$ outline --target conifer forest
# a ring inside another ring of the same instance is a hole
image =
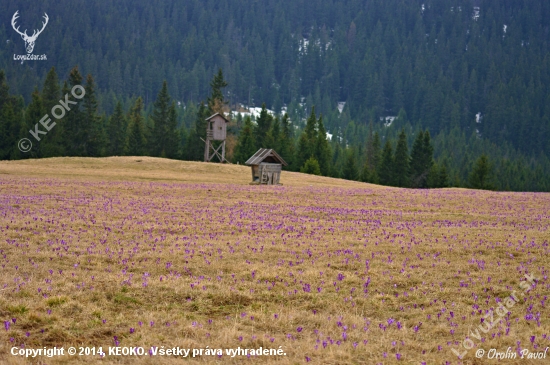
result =
[[[207,117],[222,111],[228,118],[227,161],[242,164],[260,148],[273,148],[289,163],[288,170],[399,187],[424,188],[458,187],[510,191],[550,191],[550,3],[546,0],[260,0],[122,0],[116,1],[86,0],[30,2],[2,0],[0,10],[0,160],[58,157],[150,156],[193,161],[203,161]],[[84,97],[68,107],[48,132],[39,121],[69,95],[77,87],[82,87]],[[23,153],[17,143],[23,138],[31,138],[32,150]],[[46,55],[46,59],[21,60],[17,55],[27,55],[30,46],[34,55]],[[34,40],[22,40],[24,28],[27,36],[43,27]],[[38,142],[31,136],[38,126],[42,133]]]

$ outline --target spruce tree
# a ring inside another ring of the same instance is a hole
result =
[[[492,167],[487,156],[483,153],[476,161],[469,178],[469,183],[470,187],[475,189],[494,190],[494,187],[492,179],[492,173],[493,175]]]
[[[313,145],[310,147],[313,147],[314,142],[317,138],[317,121],[315,113],[315,106],[313,106],[311,112],[310,117],[307,119],[306,126],[303,133],[305,133],[307,140]]]
[[[61,97],[60,90],[59,80],[56,72],[54,67],[52,67],[46,76],[41,95],[44,107],[46,112],[51,116],[51,110],[54,106],[59,104],[59,101]]]
[[[406,135],[403,128],[400,133],[395,152],[393,167],[394,168],[393,175],[395,186],[402,187],[409,187],[409,177],[410,173],[409,171],[410,159],[408,149]]]
[[[378,170],[378,175],[380,184],[390,186],[394,184],[394,180],[393,173],[394,170],[393,165],[393,152],[391,144],[389,140],[387,140],[384,146],[380,163]]]
[[[343,178],[349,180],[358,180],[359,176],[359,175],[357,167],[355,160],[355,154],[352,148],[347,152],[347,154],[345,162],[342,173],[343,174]]]
[[[83,99],[83,115],[84,123],[82,123],[80,128],[81,144],[80,156],[97,157],[104,156],[107,142],[107,137],[103,118],[98,115],[98,103],[96,97],[95,82],[92,76],[88,74],[86,81],[85,89],[86,93]]]
[[[168,111],[170,103],[170,98],[166,81],[165,79],[154,103],[154,108],[151,116],[152,122],[152,130],[150,131],[149,146],[149,150],[152,157],[160,157],[165,147],[166,130],[168,117]]]
[[[178,144],[177,118],[175,108],[175,103],[171,101],[166,81],[165,80],[154,104],[154,109],[152,115],[152,126],[151,135],[149,141],[149,149],[151,156],[160,157],[177,158]]]
[[[167,127],[168,132],[166,141],[165,156],[168,158],[177,159],[181,159],[183,152],[180,146],[181,138],[181,134],[183,131],[183,126],[179,130],[178,128],[176,105],[175,101],[172,101],[169,111]]]
[[[411,175],[411,186],[415,188],[428,188],[428,178],[432,169],[433,163],[433,148],[430,139],[430,135],[428,131],[424,132],[420,131],[413,144],[411,155],[411,163],[410,167]]]
[[[128,117],[129,121],[126,137],[124,154],[128,156],[143,156],[146,152],[146,141],[142,114],[143,110],[143,100],[139,96],[131,109]]]
[[[253,126],[249,115],[244,120],[244,125],[239,135],[237,144],[235,148],[234,161],[240,164],[243,164],[257,151],[255,147],[253,132]]]
[[[267,111],[265,103],[262,104],[262,109],[259,116],[256,120],[256,126],[254,129],[254,137],[256,144],[256,149],[265,148],[271,148],[265,145],[265,139],[270,128],[272,123],[273,118]]]
[[[307,120],[305,129],[300,136],[298,140],[298,146],[296,152],[295,159],[296,163],[300,168],[304,165],[308,158],[309,155],[315,157],[315,147],[317,140],[317,132],[316,128],[317,120],[315,114],[315,109],[313,106],[310,116]],[[320,163],[316,160],[317,164]]]
[[[444,188],[449,186],[449,179],[446,166],[444,165],[446,164],[441,164],[438,174],[438,187],[440,188]]]
[[[0,69],[0,160],[5,159],[18,159],[21,153],[18,148],[17,144],[20,138],[24,138],[21,136],[22,128],[26,126],[22,121],[21,114],[17,106],[17,99],[9,94],[9,86],[5,77],[4,71]],[[29,132],[26,130],[23,137],[27,138]],[[29,138],[34,145],[36,142],[33,138]]]
[[[288,114],[285,113],[282,120],[282,129],[280,137],[280,151],[281,152],[277,151],[280,155],[287,163],[290,170],[294,171],[296,168],[294,165],[294,140],[292,131],[292,127]]]
[[[32,95],[32,99],[25,113],[25,122],[23,127],[22,125],[21,135],[27,135],[29,130],[34,130],[35,125],[44,117],[45,113],[41,95],[36,88]],[[28,152],[22,154],[21,158],[38,158],[42,157],[43,144],[48,140],[49,132],[39,123],[39,129],[48,132],[48,135],[40,135],[41,141],[32,141],[33,145],[32,149]],[[54,124],[53,120],[46,124],[51,128],[55,128]]]
[[[427,182],[427,187],[430,188],[439,188],[439,167],[435,162],[432,166],[428,175]]]
[[[62,118],[62,123],[64,127],[64,136],[63,140],[65,145],[65,151],[67,156],[82,156],[87,137],[87,126],[83,126],[84,120],[84,116],[81,107],[81,99],[76,105],[70,104],[70,111],[67,111],[64,118]],[[74,67],[70,72],[68,80],[64,84],[62,88],[62,95],[71,95],[70,93],[72,88],[77,85],[82,86],[83,79],[77,67]],[[72,97],[71,100],[76,101]]]
[[[372,183],[377,184],[379,183],[379,175],[378,170],[380,165],[381,159],[381,142],[380,137],[378,131],[373,134],[371,153],[370,157],[368,157],[369,161],[370,173],[370,178]],[[372,158],[372,162],[370,162],[371,160]]]
[[[426,130],[424,134],[423,143],[423,154],[424,168],[428,170],[431,168],[434,163],[433,155],[434,151],[433,147],[431,143],[431,139],[430,134],[428,130]]]
[[[224,78],[222,69],[220,68],[217,73],[212,80],[210,84],[211,88],[211,94],[207,101],[207,102],[211,115],[217,113],[223,113],[223,107],[226,103],[223,94],[222,89],[228,86],[228,84]]]
[[[204,155],[206,135],[206,131],[207,125],[206,118],[208,118],[210,112],[207,106],[203,103],[201,103],[197,111],[193,128],[191,130],[188,135],[188,139],[186,145],[186,159],[194,161],[201,161],[204,159]]]
[[[116,104],[115,109],[109,120],[109,156],[122,156],[124,152],[124,146],[126,138],[126,130],[128,123],[122,108],[122,104],[119,100]]]
[[[277,117],[273,119],[270,128],[267,133],[264,142],[265,148],[268,148],[273,149],[279,153],[280,133],[281,133],[279,120]]]
[[[320,175],[321,173],[319,164],[315,157],[312,156],[308,159],[307,159],[303,166],[300,168],[300,172],[310,174],[316,175]]]
[[[26,125],[21,122],[20,113],[16,113],[13,104],[10,102],[5,102],[0,110],[0,131],[1,135],[0,142],[0,160],[18,159],[21,153],[18,149],[17,144],[21,134],[22,128]],[[30,140],[33,145],[37,143],[31,136]],[[25,138],[28,138],[28,131],[26,129]]]
[[[369,168],[369,165],[366,160],[361,170],[359,180],[363,182],[367,182],[370,183],[372,178],[372,176],[371,172]]]
[[[54,67],[52,67],[46,76],[41,95],[45,113],[47,113],[55,125],[48,133],[48,138],[41,145],[42,153],[43,157],[52,157],[63,156],[65,153],[64,130],[65,118],[58,119],[52,118],[52,113],[51,113],[53,106],[58,105],[61,97],[61,93],[58,76],[57,75]]]
[[[327,140],[326,131],[323,122],[322,116],[320,116],[317,122],[317,137],[315,143],[315,156],[319,164],[322,176],[328,176],[330,171],[330,161],[332,153],[331,154],[330,146]]]

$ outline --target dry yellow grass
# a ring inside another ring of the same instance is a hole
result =
[[[500,361],[475,358],[475,350],[518,348],[539,351],[549,345],[548,274],[550,194],[481,192],[462,189],[422,190],[397,189],[283,171],[281,187],[251,186],[249,167],[176,161],[143,157],[98,158],[69,158],[0,162],[0,364],[27,364],[25,359],[10,355],[11,347],[96,346],[142,346],[147,351],[153,346],[223,349],[223,356],[202,355],[188,360],[192,363],[366,364],[390,363],[435,364],[482,364]],[[177,356],[65,356],[50,358],[36,357],[33,363],[173,364],[185,361]],[[462,342],[490,309],[494,309],[515,289],[522,299],[511,308],[508,317],[472,342],[476,345],[460,361],[452,351],[465,352]],[[225,349],[283,348],[286,356],[227,357]],[[539,280],[526,296],[518,285],[527,271]],[[507,364],[540,364],[547,360],[511,359]]]

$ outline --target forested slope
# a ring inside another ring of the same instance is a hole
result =
[[[113,112],[118,99],[128,111],[138,96],[143,98],[145,110],[150,110],[163,81],[167,79],[170,96],[184,105],[195,104],[209,95],[212,76],[222,67],[228,85],[223,94],[230,104],[265,105],[277,111],[287,104],[291,120],[298,122],[307,117],[313,105],[323,114],[326,129],[357,146],[366,141],[369,121],[383,135],[396,136],[398,131],[385,131],[379,117],[406,115],[411,135],[421,128],[428,128],[435,141],[435,156],[448,157],[457,175],[465,175],[472,161],[455,162],[467,153],[474,155],[483,150],[497,158],[518,158],[532,171],[546,167],[550,150],[550,5],[547,1],[397,0],[264,0],[116,1],[82,0],[35,3],[7,0],[2,2],[0,16],[0,68],[5,70],[11,94],[22,95],[28,104],[35,87],[42,87],[48,70],[54,65],[62,80],[76,64],[83,75],[92,74],[95,80],[100,111]],[[34,53],[47,55],[47,61],[13,61],[13,54],[24,54],[23,42],[10,23],[14,11],[19,11],[22,29],[39,27],[44,11],[50,16],[49,24],[37,40]],[[335,107],[340,100],[347,103],[341,115]],[[178,116],[191,129],[190,118],[184,119],[182,109]],[[485,146],[474,149],[475,139],[482,139]]]

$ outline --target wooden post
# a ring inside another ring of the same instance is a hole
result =
[[[204,161],[207,162],[210,160],[209,150],[210,152],[210,143],[211,143],[209,138],[207,136],[205,143]]]

